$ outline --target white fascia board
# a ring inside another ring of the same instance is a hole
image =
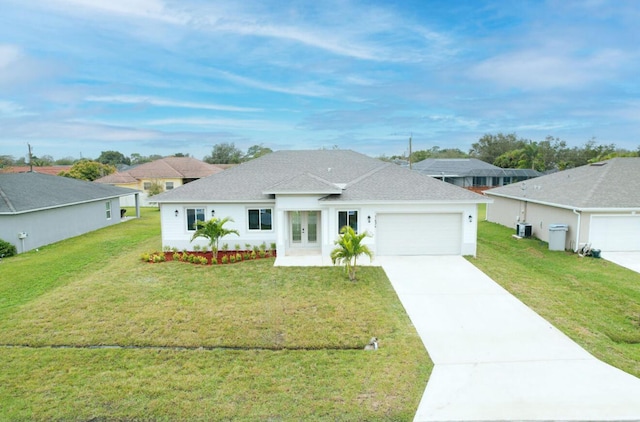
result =
[[[594,208],[582,207],[578,207],[565,204],[561,204],[521,197],[494,193],[487,193],[485,194],[514,200],[538,204],[552,207],[583,212],[640,212],[640,207],[609,207],[605,208],[599,207]]]

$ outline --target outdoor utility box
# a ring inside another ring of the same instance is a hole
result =
[[[528,223],[517,223],[516,232],[517,236],[522,237],[531,237],[532,235],[532,225]]]
[[[568,225],[564,224],[549,224],[549,250],[556,251],[564,251],[566,243],[566,234],[568,230]]]

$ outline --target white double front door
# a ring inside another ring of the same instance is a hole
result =
[[[316,249],[320,247],[320,211],[289,211],[289,244],[292,249]]]

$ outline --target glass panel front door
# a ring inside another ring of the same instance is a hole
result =
[[[309,248],[316,247],[319,242],[320,211],[289,211],[290,227],[290,243],[292,247],[301,248]]]
[[[294,211],[290,213],[291,223],[291,244],[302,244],[302,213],[298,211]]]

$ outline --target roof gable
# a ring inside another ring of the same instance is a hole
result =
[[[531,179],[527,181],[484,191],[489,195],[495,195],[538,202],[542,202],[570,208],[583,209],[620,208],[640,208],[640,190],[636,185],[640,178],[640,158],[616,158],[555,173]]]
[[[16,174],[0,174],[0,213],[18,213],[42,209],[51,208],[124,196],[136,193],[135,190],[90,182],[69,178],[36,173],[20,173]]]

